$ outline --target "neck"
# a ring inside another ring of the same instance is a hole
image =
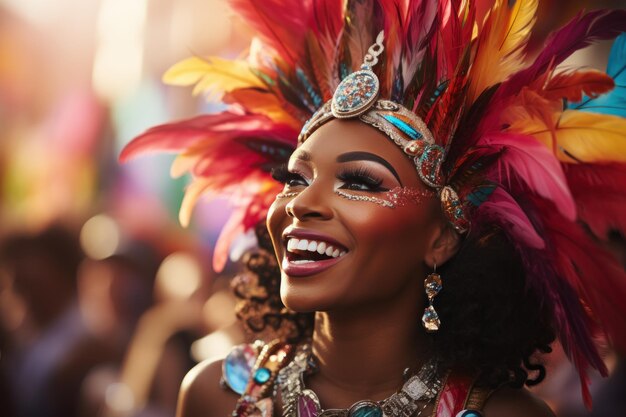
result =
[[[400,389],[404,382],[403,373],[407,367],[414,373],[428,358],[428,341],[421,327],[421,314],[415,291],[405,291],[403,295],[393,298],[393,302],[384,305],[368,306],[361,308],[350,308],[345,311],[317,312],[315,318],[315,328],[313,336],[313,351],[319,363],[319,372],[310,378],[309,386],[316,391],[324,408],[346,408],[356,401],[365,399],[382,400]]]

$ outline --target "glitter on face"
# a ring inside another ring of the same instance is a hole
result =
[[[285,198],[289,198],[297,196],[300,193],[298,192],[290,192],[286,193],[282,192],[278,194],[277,194],[275,198],[280,199]]]
[[[374,203],[389,208],[394,208],[403,207],[410,204],[419,204],[425,199],[435,195],[435,191],[419,189],[415,187],[397,187],[380,194],[384,197],[379,197],[360,195],[349,194],[343,190],[336,190],[335,193],[340,196],[349,200],[356,201],[361,201]]]

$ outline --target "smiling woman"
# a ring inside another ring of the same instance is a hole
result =
[[[417,312],[422,301],[421,281],[415,276],[425,276],[425,265],[443,264],[455,251],[456,234],[446,226],[435,193],[429,191],[418,176],[413,163],[383,134],[360,122],[335,120],[321,127],[291,156],[286,176],[277,178],[285,183],[284,193],[292,194],[290,198],[277,198],[268,215],[268,226],[283,273],[281,283],[281,297],[286,306],[296,311],[362,311],[361,318],[366,319],[365,313],[380,311],[375,301],[392,302],[398,309],[404,303]],[[335,248],[330,259],[314,261],[308,254],[311,242]],[[426,248],[428,242],[436,242],[446,230],[452,237],[450,247]],[[397,195],[411,194],[414,198],[400,205],[392,203],[391,190]],[[299,239],[299,247],[289,251],[289,241]],[[400,298],[408,298],[405,303],[400,302]],[[416,312],[414,320],[420,321]]]
[[[593,40],[613,38],[626,29],[626,10],[600,10],[578,17],[548,39],[546,47],[531,64],[522,60],[538,3],[533,0],[495,1],[487,11],[470,0],[357,0],[267,1],[232,0],[232,4],[260,33],[246,61],[209,60],[199,78],[196,59],[175,67],[185,80],[220,91],[229,110],[151,129],[126,147],[122,159],[153,147],[182,152],[176,167],[188,169],[197,179],[189,188],[185,208],[205,191],[231,194],[237,209],[221,235],[214,265],[221,267],[231,241],[239,232],[255,228],[260,248],[247,256],[246,269],[232,285],[243,302],[237,313],[249,330],[271,339],[237,346],[224,360],[202,364],[190,372],[181,389],[178,417],[209,415],[310,417],[421,416],[451,417],[550,416],[551,410],[522,387],[540,382],[546,375],[537,355],[549,352],[556,336],[580,370],[585,401],[591,406],[586,374],[587,367],[606,373],[594,336],[601,333],[618,348],[626,348],[626,315],[621,306],[626,293],[626,274],[600,244],[611,228],[625,232],[626,120],[622,88],[626,65],[626,34],[616,39],[606,72],[558,71],[557,65]]]

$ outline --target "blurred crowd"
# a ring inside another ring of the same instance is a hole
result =
[[[246,339],[234,316],[234,299],[228,283],[236,272],[239,249],[225,270],[218,275],[210,269],[212,249],[230,206],[218,196],[201,202],[194,215],[194,223],[186,230],[178,225],[177,214],[187,178],[169,179],[170,156],[145,157],[121,166],[116,162],[120,149],[136,135],[152,125],[219,109],[220,105],[192,95],[189,90],[163,86],[159,77],[170,65],[192,54],[234,56],[244,51],[251,32],[230,14],[225,0],[1,0],[0,5],[0,417],[174,416],[178,389],[185,373],[197,362],[223,355],[231,346]],[[548,360],[548,379],[536,390],[561,417],[626,416],[626,367],[621,354],[606,350],[610,379],[594,378],[595,411],[590,413],[583,408],[577,376],[557,345]],[[544,35],[570,18],[581,8],[626,7],[624,0],[558,2],[541,0],[538,33]],[[603,69],[608,45],[601,44],[585,57],[576,57],[566,65],[586,62]],[[622,236],[614,236],[610,249],[626,263],[626,246]],[[539,47],[538,34],[532,44]]]

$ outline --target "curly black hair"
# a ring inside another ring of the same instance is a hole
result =
[[[433,303],[442,323],[440,330],[432,334],[433,349],[443,367],[462,370],[477,377],[477,384],[494,388],[506,384],[516,387],[538,384],[545,376],[545,368],[535,361],[535,354],[550,352],[555,336],[551,311],[527,285],[523,265],[512,244],[500,229],[492,229],[468,234],[456,256],[438,270],[443,280],[443,289]],[[246,270],[236,277],[232,286],[239,300],[237,314],[251,335],[266,340],[279,337],[295,344],[311,336],[313,324],[313,313],[299,314],[286,309],[279,297],[280,273],[267,230],[263,222],[256,227],[259,249],[247,255],[244,264]]]
[[[433,303],[442,323],[440,330],[433,334],[434,349],[445,366],[453,368],[462,368],[474,375],[478,375],[478,382],[494,388],[507,382],[515,387],[538,384],[545,376],[545,368],[539,363],[534,363],[536,353],[547,353],[551,351],[550,345],[555,339],[555,334],[552,311],[526,283],[526,277],[522,262],[513,245],[500,229],[493,229],[468,235],[457,254],[439,270],[443,281],[443,289]],[[537,374],[529,380],[529,372]]]

